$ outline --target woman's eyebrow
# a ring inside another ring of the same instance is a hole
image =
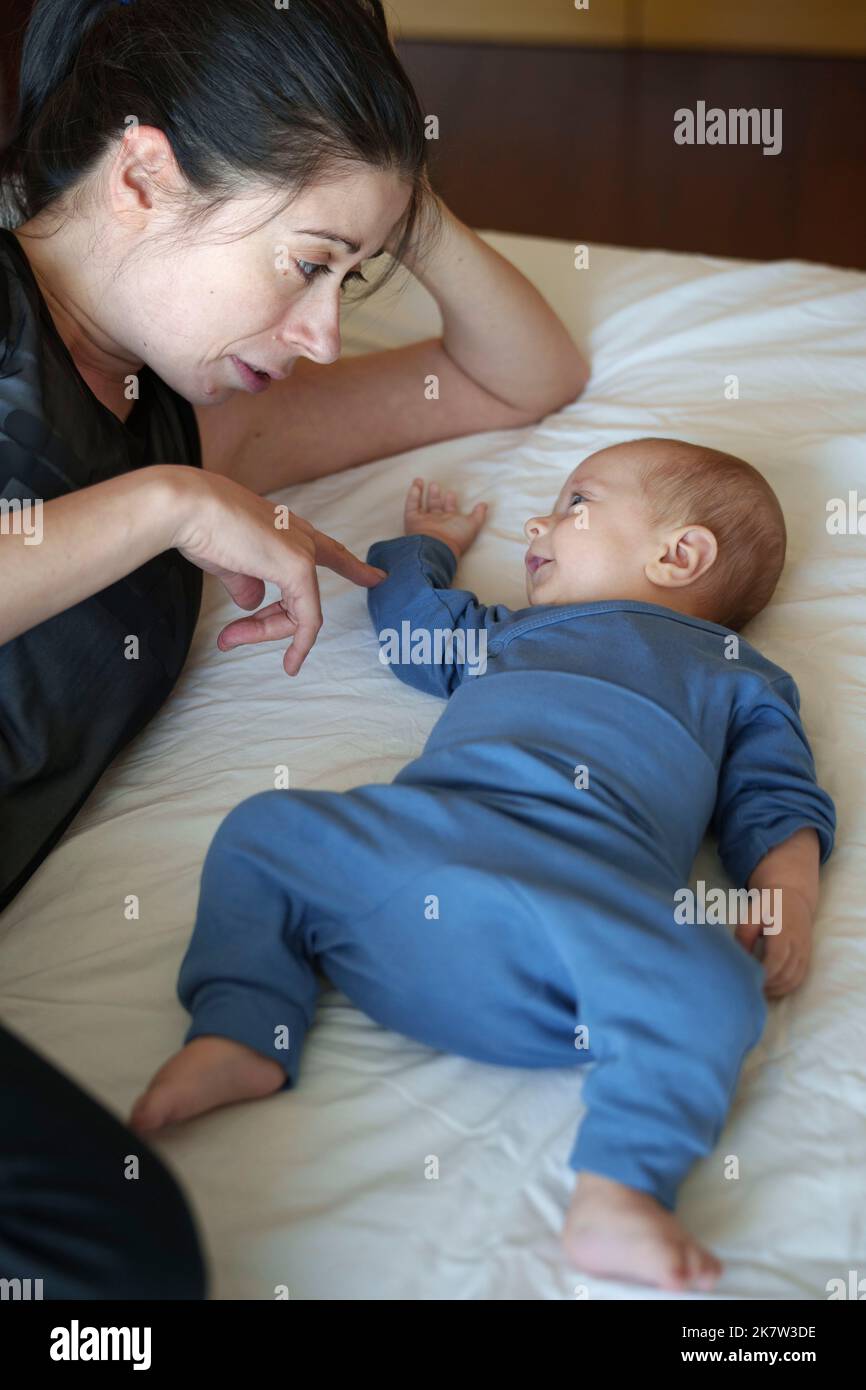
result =
[[[329,231],[310,229],[296,229],[296,234],[309,236],[341,243],[353,254],[358,254],[362,246],[354,240]],[[373,259],[383,254],[384,246],[376,252],[371,254],[367,259]]]

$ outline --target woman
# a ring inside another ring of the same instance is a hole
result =
[[[238,606],[254,613],[225,627],[218,645],[292,639],[282,664],[296,676],[322,625],[315,566],[324,564],[358,585],[375,585],[381,574],[294,514],[286,528],[262,493],[441,439],[532,422],[578,395],[587,371],[562,325],[531,285],[438,202],[427,181],[424,115],[391,47],[379,0],[307,0],[284,10],[257,0],[219,0],[187,10],[169,0],[38,0],[24,42],[17,127],[0,169],[16,230],[0,231],[0,580],[5,601],[0,619],[0,905],[8,904],[57,841],[112,758],[160,708],[182,668],[198,613],[202,569],[219,577]],[[11,1034],[4,1034],[0,1068],[16,1127],[0,1156],[0,1274],[43,1279],[45,1297],[201,1297],[204,1278],[194,1230],[179,1191],[160,1163],[122,1126]],[[340,362],[340,294],[383,249],[414,272],[440,304],[442,337]],[[142,1178],[130,1182],[124,1169],[130,1154],[141,1156]],[[261,607],[267,581],[280,587],[280,601]],[[437,401],[424,389],[438,377]]]

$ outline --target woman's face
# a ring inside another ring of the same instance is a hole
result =
[[[274,217],[275,196],[272,190],[236,200],[216,211],[194,235],[173,238],[170,225],[160,214],[151,225],[160,233],[148,246],[148,223],[135,218],[140,231],[131,255],[119,257],[119,274],[111,279],[100,326],[116,343],[120,356],[144,361],[166,382],[193,404],[220,404],[236,391],[255,393],[268,388],[268,379],[252,376],[251,367],[279,379],[289,374],[299,355],[326,365],[340,357],[340,287],[363,270],[364,261],[377,255],[409,202],[410,189],[397,175],[362,168],[331,183],[319,184]]]

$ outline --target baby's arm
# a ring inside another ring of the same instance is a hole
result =
[[[486,643],[494,628],[511,615],[503,605],[484,606],[470,592],[450,588],[460,555],[472,544],[483,523],[486,507],[479,502],[468,515],[457,510],[455,493],[448,491],[442,499],[438,485],[431,484],[428,505],[423,504],[423,481],[416,478],[408,492],[404,516],[405,537],[373,544],[368,553],[368,561],[387,572],[387,578],[368,592],[368,608],[380,642],[380,658],[406,684],[447,698],[466,675],[481,674],[486,667]]]
[[[424,479],[415,478],[408,491],[404,508],[404,531],[406,535],[420,534],[429,535],[441,540],[451,548],[458,560],[473,544],[486,518],[487,503],[478,502],[468,514],[461,513],[457,507],[456,492],[447,489],[443,498],[438,482],[430,482],[426,506],[424,500]]]
[[[812,946],[812,930],[818,899],[820,845],[816,831],[810,827],[803,827],[760,859],[748,880],[748,889],[768,890],[773,921],[764,924],[750,920],[737,928],[736,936],[748,952],[752,951],[760,936],[764,942],[765,992],[769,998],[779,998],[799,987],[807,975]]]
[[[737,937],[750,952],[759,940],[764,943],[765,989],[769,997],[779,997],[800,985],[806,974],[811,950],[812,924],[817,905],[819,865],[832,853],[836,820],[833,802],[817,781],[813,757],[799,715],[799,692],[787,674],[766,686],[750,707],[740,711],[730,735],[722,767],[713,822],[723,863],[735,885],[769,891],[764,896],[770,922],[744,922],[738,926]]]

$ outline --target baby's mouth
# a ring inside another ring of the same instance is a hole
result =
[[[553,562],[547,558],[540,556],[531,552],[527,552],[525,559],[525,563],[530,575],[534,575],[544,566]]]

